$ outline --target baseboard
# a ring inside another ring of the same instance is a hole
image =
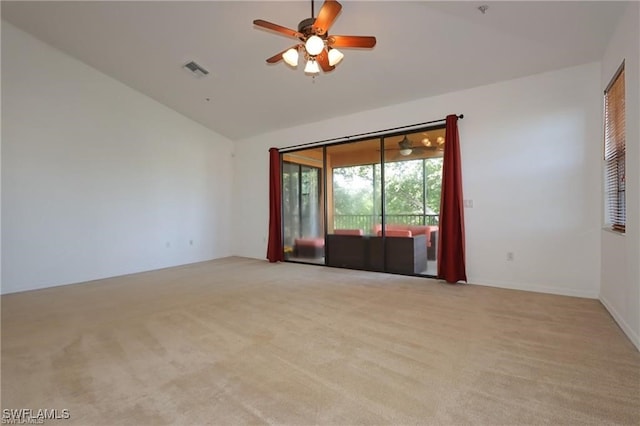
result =
[[[42,290],[51,288],[74,285],[79,285],[93,283],[104,280],[112,279],[141,274],[160,271],[168,269],[174,269],[193,266],[200,263],[204,263],[216,260],[228,258],[233,256],[229,255],[220,257],[202,260],[181,264],[162,266],[156,268],[135,270],[114,275],[109,275],[90,277],[84,280],[68,282],[63,282],[44,284],[23,286],[19,288],[11,288],[7,289],[6,286],[0,286],[0,296],[32,291]]]
[[[632,330],[632,329],[626,322],[623,318],[604,297],[600,296],[599,300],[610,314],[622,330],[640,352],[640,336]]]
[[[594,299],[598,299],[599,295],[598,290],[580,290],[557,287],[544,286],[510,282],[477,279],[473,282],[469,282],[469,284],[476,285],[481,285],[509,289],[535,292],[568,296]]]

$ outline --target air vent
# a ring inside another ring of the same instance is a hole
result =
[[[198,77],[203,77],[210,73],[208,71],[194,61],[192,61],[184,65],[184,69],[185,68],[189,70],[195,75]]]

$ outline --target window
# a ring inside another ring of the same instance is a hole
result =
[[[604,179],[605,201],[605,221],[615,231],[624,232],[626,221],[625,176],[625,153],[626,149],[625,136],[625,76],[623,63],[604,93],[604,151],[605,173]]]

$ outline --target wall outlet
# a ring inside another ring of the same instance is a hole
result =
[[[171,242],[167,241],[165,244],[166,249],[167,248],[170,248],[171,246]]]
[[[193,245],[193,240],[189,240],[189,243],[192,247]]]
[[[471,199],[465,199],[467,200],[463,200],[463,206],[466,208],[473,208],[473,200]]]
[[[509,261],[514,261],[514,253],[512,252],[507,252],[506,256],[506,260]]]

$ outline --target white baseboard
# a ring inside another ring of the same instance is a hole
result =
[[[640,336],[630,327],[619,313],[614,309],[612,304],[607,301],[604,297],[600,296],[599,299],[600,301],[611,315],[616,322],[634,345],[640,352]]]
[[[599,295],[598,290],[571,289],[559,287],[543,286],[533,284],[521,283],[507,282],[491,280],[475,279],[474,282],[469,282],[469,284],[476,285],[482,285],[501,288],[527,291],[559,295],[585,298],[598,299]]]

